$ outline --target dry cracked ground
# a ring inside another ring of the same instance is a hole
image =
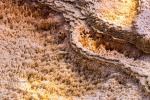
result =
[[[88,69],[85,65],[80,64],[80,59],[84,59],[73,52],[68,43],[69,28],[68,24],[64,19],[62,15],[48,8],[35,7],[27,5],[17,5],[9,2],[9,0],[0,0],[0,96],[1,100],[67,100],[79,100],[81,99],[88,100],[149,100],[150,98],[143,91],[137,82],[124,74],[118,71],[110,71],[111,68],[107,68],[101,65],[97,65],[102,69],[97,72],[93,70]]]

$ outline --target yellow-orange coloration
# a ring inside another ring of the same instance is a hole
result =
[[[131,27],[133,20],[136,16],[137,14],[138,0],[100,0],[100,5],[101,5],[99,9],[98,8],[98,12],[100,12],[99,17],[102,17],[103,19],[108,21],[109,22],[118,26],[120,26],[124,28],[128,28]]]

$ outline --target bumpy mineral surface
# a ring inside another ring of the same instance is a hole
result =
[[[138,10],[138,5],[139,7],[138,2],[139,4],[138,0],[113,0],[109,1],[105,0],[97,0],[100,2],[97,5],[97,13],[96,11],[97,16],[105,21],[109,22],[110,24],[114,24],[118,26],[120,26],[124,28],[130,28],[132,25],[132,23],[137,14]]]
[[[150,100],[150,69],[149,40],[148,36],[149,32],[148,30],[149,26],[149,14],[148,10],[150,6],[148,0],[143,0],[139,1],[135,0],[113,0],[109,1],[103,0],[6,0],[1,0],[0,4],[0,63],[1,74],[0,82],[0,98],[5,99],[41,99],[45,100],[50,99],[86,99],[107,100],[112,99],[135,100]]]
[[[92,6],[93,4],[92,10],[90,7],[86,7],[82,6],[84,9],[89,8],[90,10],[86,13],[88,16],[88,12],[90,12],[88,20],[89,25],[91,25],[94,30],[97,31],[99,30],[116,38],[124,40],[130,43],[135,45],[137,48],[141,50],[145,53],[150,53],[149,30],[149,11],[150,7],[149,0],[115,0],[107,2],[104,0],[96,0],[96,2],[88,6]],[[92,1],[93,0],[89,1],[92,2]]]

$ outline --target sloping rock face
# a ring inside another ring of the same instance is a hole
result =
[[[93,6],[92,10],[89,10],[90,13],[93,13],[89,15],[88,23],[92,26],[94,30],[98,31],[98,30],[110,35],[116,38],[124,40],[134,45],[145,53],[150,53],[149,34],[149,0],[138,0],[140,1],[134,0],[128,0],[122,1],[116,0],[107,2],[104,0],[97,1],[97,2],[95,4],[93,3],[94,8]],[[87,8],[85,7],[84,7],[85,9]],[[89,6],[88,8],[90,8]]]
[[[149,13],[150,7],[149,0],[122,0],[124,1],[118,0],[109,1],[103,0],[54,0],[28,0],[25,2],[31,3],[36,2],[48,5],[55,10],[59,11],[60,12],[62,11],[68,20],[77,21],[78,19],[82,19],[86,18],[87,19],[86,23],[88,23],[90,27],[97,31],[97,30],[102,31],[105,35],[105,33],[110,35],[113,37],[124,40],[134,45],[139,49],[145,53],[150,53],[149,32],[150,28],[149,27]],[[17,0],[17,2],[24,2],[24,0]]]
[[[149,95],[150,91],[150,54],[149,56],[150,51],[149,26],[150,26],[149,21],[149,1],[147,0],[140,1],[134,0],[115,0],[106,2],[106,0],[45,0],[41,1],[35,0],[29,0],[26,2],[35,5],[44,6],[48,6],[52,9],[58,12],[62,13],[66,21],[69,22],[70,28],[70,34],[69,39],[71,47],[81,56],[83,56],[87,59],[88,63],[93,60],[105,66],[110,66],[121,72],[125,73],[133,78],[133,79],[138,80],[139,84],[144,88],[145,92]],[[93,65],[90,65],[87,67],[92,68],[97,70],[99,68],[93,68]]]

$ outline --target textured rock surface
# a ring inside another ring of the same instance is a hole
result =
[[[148,53],[150,52],[150,48],[149,50],[150,46],[150,0],[141,0],[142,4],[141,2],[140,10],[141,10],[135,21],[135,25],[134,23],[136,30],[137,34],[141,36],[143,37],[139,39],[138,40],[136,45],[144,51]]]
[[[124,40],[122,41],[123,38],[115,40],[112,36],[106,34],[108,32],[99,32],[98,27],[95,32],[90,26],[97,20],[94,15],[94,17],[89,16],[89,12],[94,9],[92,5],[98,3],[94,0],[42,0],[44,1],[30,0],[25,1],[23,0],[17,0],[17,3],[20,5],[25,2],[30,5],[29,9],[23,6],[20,7],[10,4],[9,7],[5,0],[1,3],[1,9],[2,15],[0,31],[1,30],[0,36],[1,50],[1,63],[0,67],[2,70],[0,83],[2,97],[5,98],[12,97],[20,99],[21,98],[29,99],[34,98],[39,98],[43,99],[52,97],[57,99],[60,98],[65,99],[69,98],[73,99],[100,99],[104,100],[111,99],[144,99],[149,100],[149,95],[150,91],[149,87],[150,67],[150,59],[149,55],[143,55],[136,59],[125,57],[123,53],[117,52],[114,46],[112,51],[105,48],[107,38],[102,46],[95,46],[96,40],[90,35],[94,33],[103,34],[106,38],[109,36],[113,39],[115,45],[121,41],[123,45],[127,44]],[[113,28],[113,31],[118,31],[117,28]],[[97,35],[100,39],[101,35]],[[38,10],[42,8],[42,11]],[[83,9],[86,7],[88,9]],[[33,11],[30,9],[34,9]],[[133,45],[130,46],[132,48]],[[50,10],[53,9],[54,11]]]
[[[144,59],[141,61],[139,61],[139,59],[134,61],[134,60],[124,57],[118,58],[120,57],[115,57],[113,54],[111,58],[110,55],[99,53],[94,52],[84,47],[83,46],[81,42],[79,42],[80,35],[85,31],[89,32],[91,30],[89,30],[91,25],[97,30],[98,30],[102,31],[103,34],[111,34],[112,38],[115,37],[119,38],[117,39],[122,39],[126,41],[127,40],[127,42],[124,42],[124,45],[129,42],[133,43],[133,44],[137,42],[139,43],[138,45],[140,45],[139,38],[138,35],[135,34],[134,31],[130,30],[130,32],[127,31],[123,29],[123,28],[116,25],[112,26],[110,26],[110,23],[104,21],[98,21],[102,19],[96,17],[96,14],[93,16],[93,13],[98,3],[100,3],[99,1],[89,0],[85,0],[79,1],[81,0],[75,1],[77,0],[72,1],[68,0],[64,1],[58,0],[59,1],[54,1],[50,3],[47,1],[43,2],[43,4],[48,3],[46,4],[51,6],[50,7],[60,12],[63,12],[64,17],[69,20],[71,27],[70,41],[73,48],[82,55],[83,55],[90,59],[94,59],[107,63],[111,65],[118,66],[118,68],[119,68],[123,69],[121,70],[129,74],[135,78],[138,79],[141,84],[145,88],[148,93],[149,91],[149,85],[147,77],[149,77],[148,71],[149,70],[150,65],[149,64],[149,60],[148,62]],[[141,72],[141,67],[147,69],[145,72]],[[137,2],[142,4],[136,4],[135,2],[135,5],[140,6],[144,3],[139,2]],[[143,45],[149,45],[146,43],[149,43],[149,39],[148,41],[144,42],[145,44]],[[98,27],[95,27],[94,24],[97,25],[98,23]],[[88,27],[86,24],[87,22],[89,25]],[[147,74],[146,75],[146,71],[148,70]],[[99,29],[99,27],[102,29],[102,30]],[[103,28],[103,24],[105,25]],[[130,53],[133,49],[130,51],[129,51]],[[92,14],[90,17],[91,12]],[[87,19],[89,20],[84,20]],[[143,36],[142,39],[143,41]],[[126,40],[125,39],[123,38],[126,38]],[[122,40],[117,40],[120,41]],[[111,32],[110,30],[111,28]]]

